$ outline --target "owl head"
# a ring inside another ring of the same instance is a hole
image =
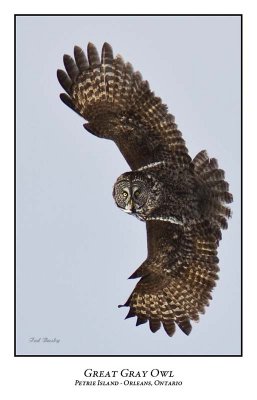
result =
[[[153,190],[154,184],[151,176],[141,172],[135,172],[131,171],[123,174],[119,177],[114,185],[113,192],[113,196],[117,206],[127,213],[132,214],[139,218],[141,220],[145,220],[150,211],[154,208],[154,204],[158,197]]]

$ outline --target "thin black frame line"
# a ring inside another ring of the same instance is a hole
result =
[[[16,355],[16,357],[21,357],[19,358],[28,357],[46,357],[44,358],[51,357],[77,357],[98,357],[96,358],[109,357],[121,358],[128,357],[147,357],[145,358],[154,357],[166,357],[164,358],[170,357],[177,358],[184,357],[188,358],[189,357],[196,357],[198,358],[203,357],[208,358],[212,357],[221,358],[230,357],[237,358],[242,356],[240,355],[231,354],[225,355],[184,355],[153,355],[123,355],[69,355],[71,354],[66,355],[52,354],[53,355],[37,354],[28,354],[24,355]]]
[[[240,87],[241,93],[241,354],[243,358],[243,14],[241,17],[241,89]]]
[[[39,17],[43,16],[43,17],[47,16],[60,17],[58,16],[63,17],[67,16],[68,17],[72,16],[76,17],[80,16],[84,17],[85,16],[97,16],[95,17],[101,16],[105,17],[106,16],[114,16],[121,17],[121,16],[128,17],[133,16],[131,17],[152,16],[159,16],[164,17],[177,16],[181,17],[182,16],[194,16],[192,17],[199,16],[209,16],[213,17],[222,16],[226,17],[227,16],[238,16],[242,18],[243,14],[214,14],[210,14],[206,13],[208,14],[15,14],[13,15],[18,17],[21,16],[33,16],[31,17],[39,16]]]
[[[14,15],[14,355],[16,355],[16,328],[17,330],[16,323],[16,269],[16,19]]]
[[[243,228],[242,230],[243,222],[243,145],[243,14],[14,14],[14,357],[176,357],[243,357]],[[17,354],[16,341],[16,332],[17,328],[16,319],[16,314],[17,310],[16,303],[17,299],[16,294],[16,21],[18,16],[240,16],[241,24],[241,161],[241,238],[241,349],[241,353],[237,355],[233,354],[234,355],[89,355],[51,354],[47,355],[43,354]]]

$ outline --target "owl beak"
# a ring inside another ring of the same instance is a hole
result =
[[[133,203],[131,198],[130,198],[127,203],[125,207],[125,210],[124,211],[128,213],[132,213],[133,211]]]

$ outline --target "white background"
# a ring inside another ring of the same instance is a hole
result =
[[[84,371],[85,367],[106,368],[130,367],[135,368],[151,367],[174,368],[184,379],[185,384],[182,390],[176,392],[176,398],[186,398],[190,395],[205,398],[207,392],[210,399],[216,399],[218,395],[242,398],[248,390],[252,395],[256,392],[254,382],[254,362],[256,354],[254,318],[255,284],[255,273],[254,253],[255,249],[253,229],[255,220],[253,209],[255,202],[253,187],[255,167],[254,144],[250,134],[256,131],[255,112],[256,74],[256,61],[252,51],[256,34],[255,13],[244,1],[244,7],[238,2],[233,2],[233,7],[227,2],[215,3],[215,8],[198,1],[187,5],[172,5],[172,10],[168,7],[153,7],[149,5],[147,12],[244,12],[244,92],[245,98],[244,121],[245,175],[244,179],[245,191],[245,222],[247,237],[245,244],[245,274],[244,285],[245,289],[244,314],[244,358],[154,358],[150,359],[112,358],[13,358],[13,209],[13,113],[12,109],[13,99],[12,81],[13,35],[13,12],[60,12],[61,10],[51,4],[52,8],[48,5],[48,10],[37,8],[29,2],[23,4],[23,9],[12,7],[8,2],[8,10],[3,10],[1,26],[4,30],[2,51],[5,62],[1,63],[3,83],[2,111],[4,109],[1,134],[1,177],[3,192],[1,203],[1,219],[2,223],[1,236],[2,249],[1,256],[2,279],[1,302],[3,306],[3,320],[1,342],[1,363],[4,368],[1,390],[7,399],[17,396],[29,399],[51,397],[73,398],[98,397],[101,389],[96,389],[74,391],[73,380]],[[117,398],[121,395],[120,391],[102,389],[106,398]],[[111,7],[109,1],[107,6],[101,8],[100,12],[117,12],[117,7]],[[61,12],[85,12],[85,7],[69,8]],[[153,395],[171,395],[168,390],[159,388]],[[119,12],[135,12],[135,9],[129,9],[125,7]],[[132,394],[127,390],[122,395],[126,398]],[[96,9],[87,7],[87,12],[96,12]],[[141,396],[139,388],[132,393]],[[146,12],[138,7],[136,12]]]

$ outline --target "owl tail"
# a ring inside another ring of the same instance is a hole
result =
[[[227,220],[231,215],[231,209],[225,205],[233,201],[233,197],[231,193],[229,193],[229,184],[224,179],[225,175],[223,170],[219,169],[217,160],[213,158],[209,159],[207,152],[204,150],[197,154],[193,161],[195,173],[199,177],[202,184],[200,188],[200,209],[204,218],[215,223],[219,228],[226,229],[228,225]]]

